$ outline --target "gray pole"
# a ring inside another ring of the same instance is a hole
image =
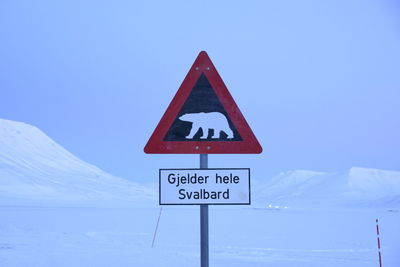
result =
[[[200,229],[201,249],[200,253],[201,267],[209,267],[209,237],[208,216],[208,206],[207,204],[203,204],[201,205],[200,206]],[[200,154],[200,169],[207,169],[208,167],[208,154]]]

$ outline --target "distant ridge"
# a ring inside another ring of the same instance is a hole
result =
[[[269,205],[283,207],[287,206],[296,207],[322,207],[381,208],[400,208],[400,172],[366,168],[354,167],[345,172],[335,173],[318,172],[302,170],[286,171],[264,181],[256,181],[253,185],[253,198],[255,205],[268,207]]]
[[[25,123],[0,119],[0,205],[12,198],[31,200],[74,201],[124,201],[145,202],[156,198],[154,191],[124,179],[113,176],[92,165],[81,160],[56,143],[37,128]]]
[[[38,202],[44,203],[71,202],[80,203],[100,203],[104,205],[116,203],[127,203],[127,205],[157,205],[157,191],[120,178],[115,177],[90,164],[79,159],[54,141],[37,128],[25,123],[0,119],[0,205],[8,205],[34,203]],[[254,206],[261,207],[335,207],[400,209],[400,172],[367,168],[353,167],[347,171],[335,173],[319,172],[307,170],[296,170],[282,172],[275,176],[261,181],[257,180],[252,180],[252,202]]]

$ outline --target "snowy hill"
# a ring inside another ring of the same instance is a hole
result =
[[[142,202],[157,198],[154,192],[144,187],[120,178],[111,175],[79,159],[52,140],[37,128],[24,123],[0,119],[0,203],[6,204],[11,197],[13,204],[16,199],[37,200],[67,200],[92,201],[125,200]]]
[[[39,201],[52,202],[56,201],[99,202],[105,203],[122,202],[157,205],[157,191],[120,178],[115,177],[79,159],[56,143],[34,126],[23,123],[0,119],[0,205],[7,205]],[[361,168],[352,168],[348,171],[341,173],[328,173],[302,170],[286,171],[264,181],[252,180],[252,202],[254,206],[268,207],[283,206],[296,207],[344,206],[351,207],[380,207],[400,209],[400,172]]]
[[[351,207],[373,207],[396,208],[400,208],[400,172],[353,167],[349,171],[342,173],[329,173],[299,170],[283,172],[276,176],[263,182],[257,180],[253,184],[253,204],[267,207],[283,207],[287,206],[298,207],[344,206]]]

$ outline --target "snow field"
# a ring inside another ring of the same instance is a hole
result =
[[[2,206],[0,210],[0,266],[177,266],[199,266],[199,207],[164,207],[154,247],[150,248],[159,211],[159,207],[149,208],[43,207],[30,207]],[[210,266],[233,266],[318,267],[322,266],[361,267],[378,266],[378,257],[375,224],[376,217],[380,218],[383,266],[400,266],[399,245],[400,235],[398,229],[400,213],[383,211],[352,211],[292,210],[276,211],[246,207],[220,207],[210,206]]]
[[[166,206],[163,210],[154,249],[151,244],[159,211],[157,196],[158,185],[142,185],[110,175],[96,167],[80,160],[56,143],[35,127],[22,123],[0,119],[0,266],[11,267],[27,266],[31,267],[144,266],[199,266],[199,206]],[[344,173],[327,173],[299,170],[283,172],[273,178],[261,177],[252,180],[252,206],[210,206],[210,266],[338,267],[369,267],[378,266],[378,254],[375,219],[379,217],[381,236],[383,267],[400,267],[400,230],[400,172],[358,168],[352,168]]]

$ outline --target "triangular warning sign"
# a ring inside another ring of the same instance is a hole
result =
[[[144,149],[145,153],[156,153],[161,154],[165,153],[186,154],[229,154],[252,153],[261,153],[262,149],[260,145],[236,104],[214,66],[206,52],[201,51],[190,70],[149,140]]]

